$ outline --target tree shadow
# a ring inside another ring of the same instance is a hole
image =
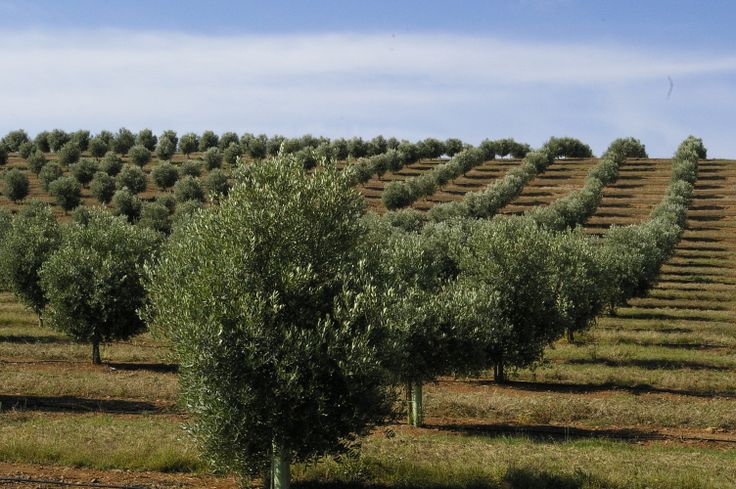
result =
[[[147,371],[159,373],[174,373],[178,372],[178,364],[152,363],[135,363],[129,362],[125,363],[119,362],[108,362],[105,364],[114,370],[129,371]]]
[[[0,343],[23,344],[69,344],[71,343],[70,339],[51,336],[17,335],[0,335]]]
[[[647,370],[679,370],[684,369],[697,370],[727,371],[733,369],[730,367],[713,365],[701,362],[689,360],[669,360],[647,359],[634,359],[582,358],[580,359],[568,359],[564,363],[576,365],[602,365],[610,367],[632,367],[641,368]]]
[[[559,383],[507,380],[502,386],[526,391],[574,394],[588,394],[612,390],[628,392],[635,395],[648,394],[667,394],[703,398],[711,398],[715,396],[727,398],[736,398],[736,393],[732,392],[687,390],[656,387],[648,384],[628,385],[610,382],[602,383]],[[478,379],[476,380],[461,380],[461,382],[472,383],[479,385],[500,385],[491,380]]]
[[[150,414],[168,412],[172,411],[173,407],[158,405],[150,402],[113,399],[92,399],[73,396],[33,396],[11,395],[0,395],[0,412],[12,410],[23,411],[62,412],[93,412],[123,414]]]

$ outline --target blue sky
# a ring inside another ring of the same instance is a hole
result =
[[[183,1],[0,0],[0,110],[0,134],[21,126],[33,133],[58,126],[67,129],[172,128],[181,132],[205,130],[337,136],[459,137],[474,144],[485,138],[512,137],[536,146],[553,134],[580,137],[600,153],[613,138],[632,135],[643,140],[652,155],[670,156],[679,141],[690,133],[703,137],[713,156],[736,157],[736,139],[730,122],[736,110],[736,3],[724,1],[618,1],[538,0],[483,1],[271,1],[267,2]]]

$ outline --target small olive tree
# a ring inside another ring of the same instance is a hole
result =
[[[27,176],[21,171],[15,168],[6,172],[3,179],[4,181],[4,186],[3,193],[5,197],[14,202],[18,202],[24,199],[29,194],[29,181]]]
[[[176,150],[176,143],[171,140],[172,139],[162,137],[159,142],[156,148],[156,154],[159,159],[165,161],[171,160]]]
[[[151,176],[154,183],[160,190],[165,191],[171,188],[175,184],[179,177],[179,173],[176,167],[170,163],[164,162],[155,166],[151,172]]]
[[[29,168],[34,174],[38,175],[46,164],[47,162],[46,158],[43,152],[39,150],[35,150],[27,157],[27,164]]]
[[[71,174],[75,177],[78,182],[84,186],[87,186],[99,169],[99,165],[96,161],[85,158],[71,166]]]
[[[85,225],[74,223],[69,224],[60,247],[51,254],[40,270],[41,286],[48,301],[45,314],[51,327],[65,333],[76,341],[92,344],[92,363],[101,364],[99,347],[101,343],[127,339],[145,330],[145,324],[138,314],[138,310],[146,304],[146,293],[142,282],[144,262],[154,256],[160,240],[156,233],[130,224],[123,218],[113,216],[101,209],[90,210]]]
[[[186,176],[177,181],[174,187],[174,194],[178,202],[184,202],[190,200],[204,201],[205,196],[204,191],[200,182],[197,178],[190,176]]]
[[[71,141],[62,146],[57,152],[57,162],[63,166],[67,166],[77,162],[80,158],[81,152],[78,146],[75,142]]]
[[[219,136],[210,130],[205,130],[202,134],[199,140],[199,152],[205,152],[209,149],[218,147],[219,141]]]
[[[112,206],[114,214],[125,216],[129,222],[134,222],[138,220],[140,216],[142,207],[142,202],[140,198],[132,193],[127,187],[124,187],[114,193],[112,200]]]
[[[199,146],[199,140],[198,136],[194,133],[188,133],[181,136],[179,140],[179,150],[187,156],[193,152],[197,151]]]
[[[130,148],[128,152],[128,157],[131,162],[139,167],[143,167],[150,162],[152,157],[151,152],[145,146],[137,145]]]
[[[99,170],[94,176],[90,185],[91,194],[101,203],[106,204],[110,202],[116,190],[115,179],[106,173]]]
[[[100,163],[100,170],[104,172],[113,177],[118,175],[122,169],[124,164],[123,159],[119,155],[112,151],[108,151],[104,156]]]
[[[47,301],[39,282],[39,270],[50,254],[58,248],[61,240],[61,232],[57,221],[48,205],[37,201],[32,201],[22,209],[18,215],[13,219],[9,229],[5,233],[4,239],[0,243],[0,277],[2,282],[15,296],[22,303],[30,308],[38,315],[39,324],[43,325],[42,314]]]
[[[144,172],[138,167],[126,164],[117,176],[116,181],[117,188],[120,189],[127,187],[132,193],[136,194],[144,192],[147,187],[147,178]]]
[[[203,157],[204,162],[207,170],[212,170],[221,167],[223,159],[222,152],[216,147],[210,147],[205,153]]]
[[[150,129],[146,128],[140,131],[136,136],[135,140],[135,144],[142,146],[152,152],[155,150],[158,140],[158,139],[153,133]]]
[[[197,213],[175,230],[156,265],[150,270],[148,285],[152,305],[148,312],[154,331],[169,337],[180,362],[180,390],[193,417],[193,433],[213,463],[242,475],[271,474],[275,487],[288,487],[290,461],[307,461],[342,450],[354,439],[389,415],[391,402],[382,361],[384,330],[376,319],[382,309],[360,250],[366,232],[360,218],[365,209],[361,197],[333,167],[310,176],[293,160],[281,158],[257,165],[244,182],[235,187],[223,205]]]
[[[38,176],[42,189],[47,192],[50,190],[50,186],[54,181],[63,176],[63,170],[57,162],[53,161],[44,165],[39,172]]]
[[[62,176],[51,183],[49,187],[49,192],[55,199],[57,203],[64,211],[66,213],[80,205],[81,201],[81,187],[79,182],[72,176]]]
[[[88,149],[91,155],[96,158],[100,158],[104,156],[109,150],[109,146],[105,140],[98,136],[96,136],[90,140],[89,144]]]
[[[127,154],[130,149],[135,145],[135,135],[131,131],[126,128],[120,128],[118,132],[114,137],[112,141],[112,150],[121,155]]]

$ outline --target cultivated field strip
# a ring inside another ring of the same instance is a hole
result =
[[[457,201],[462,200],[466,193],[481,191],[494,182],[499,178],[504,176],[509,169],[519,165],[521,160],[507,159],[498,159],[487,161],[472,169],[462,176],[450,182],[441,188],[431,196],[424,197],[419,199],[412,204],[412,207],[418,210],[425,211],[429,210],[434,205],[452,201]]]
[[[380,212],[385,212],[385,208],[381,200],[382,193],[386,185],[393,181],[401,181],[421,175],[432,170],[435,166],[446,162],[448,160],[438,159],[425,159],[406,165],[397,172],[388,172],[379,178],[376,174],[364,184],[358,186],[357,188],[365,197],[370,209]]]
[[[584,186],[588,171],[599,162],[594,158],[587,159],[569,158],[568,159],[556,160],[543,172],[531,180],[524,188],[521,194],[499,212],[503,214],[520,214],[537,206],[544,206]]]
[[[612,225],[622,225],[637,224],[647,220],[651,211],[662,199],[669,183],[671,172],[671,159],[626,159],[620,168],[618,181],[604,188],[601,201],[596,212],[588,221],[585,227],[587,231],[596,234],[602,234]]]

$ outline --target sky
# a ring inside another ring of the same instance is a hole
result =
[[[194,1],[0,0],[0,135],[21,127],[32,133],[59,127],[68,130],[173,129],[181,133],[206,130],[337,137],[386,135],[409,139],[458,137],[474,145],[486,138],[511,137],[538,147],[550,136],[574,136],[591,145],[598,154],[616,137],[635,136],[645,144],[650,155],[667,157],[689,133],[703,138],[711,156],[736,158],[736,138],[730,124],[736,111],[736,1],[628,0],[387,1],[320,0],[302,1]]]

